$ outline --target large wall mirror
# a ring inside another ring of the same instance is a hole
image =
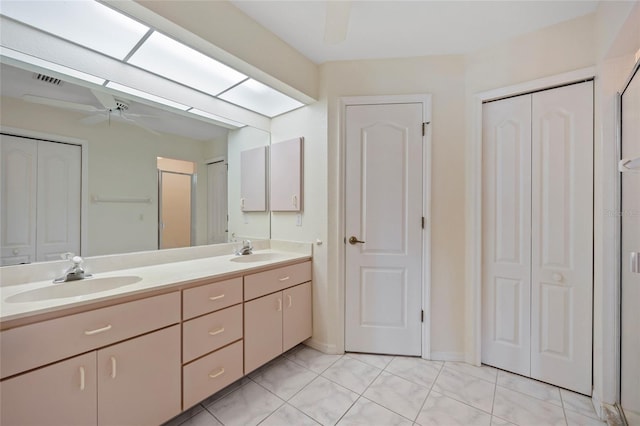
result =
[[[270,133],[248,126],[230,129],[143,102],[114,91],[105,91],[107,99],[119,106],[111,111],[105,108],[100,91],[3,63],[0,70],[0,121],[3,149],[16,141],[16,136],[29,136],[18,141],[31,141],[25,152],[2,155],[3,175],[29,156],[36,156],[27,174],[11,184],[3,178],[2,221],[2,265],[59,259],[60,248],[28,248],[30,238],[38,245],[45,245],[71,230],[47,226],[47,214],[59,214],[60,201],[74,191],[80,191],[76,222],[68,225],[81,231],[81,254],[87,256],[134,252],[189,245],[202,245],[248,238],[270,238],[269,212],[242,213],[239,202],[239,160],[241,150],[270,145]],[[71,190],[68,183],[77,181],[72,175],[75,171],[63,163],[46,163],[47,148],[54,142],[67,146],[80,146],[82,187]],[[171,220],[177,221],[178,231],[165,234]],[[21,233],[12,225],[6,227],[9,219],[30,231]],[[217,177],[223,176],[228,164],[226,186]],[[181,203],[181,207],[172,209],[162,204]],[[7,202],[7,194],[12,191],[11,201]]]

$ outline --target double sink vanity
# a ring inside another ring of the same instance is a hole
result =
[[[246,256],[229,255],[228,244],[211,249],[195,247],[154,254],[121,255],[87,260],[87,267],[93,274],[91,278],[54,284],[50,279],[30,282],[27,274],[3,272],[3,283],[0,289],[0,425],[158,425],[177,415],[310,337],[312,333],[311,246],[304,244],[265,242],[260,249]],[[127,269],[114,267],[122,257]],[[47,264],[37,266],[41,272]]]

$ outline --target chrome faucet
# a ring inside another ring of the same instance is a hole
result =
[[[64,273],[64,275],[58,278],[54,279],[53,283],[60,283],[70,281],[81,280],[85,278],[91,277],[92,275],[85,272],[81,265],[83,260],[80,256],[76,256],[72,253],[66,253],[62,255],[62,259],[70,260],[72,264]]]
[[[242,245],[240,249],[236,251],[236,255],[248,255],[252,254],[253,246],[252,248],[251,241],[249,240],[243,240]]]

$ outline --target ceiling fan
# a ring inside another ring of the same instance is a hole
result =
[[[345,41],[347,35],[351,5],[351,1],[347,0],[341,1],[327,1],[326,4],[325,30],[324,39],[325,43],[330,44],[337,44]]]
[[[135,119],[144,117],[153,118],[157,117],[152,115],[138,114],[128,112],[129,108],[129,104],[123,100],[117,99],[110,94],[96,90],[90,89],[103,108],[99,108],[92,105],[66,101],[62,100],[27,94],[22,96],[22,99],[28,102],[41,104],[66,109],[90,113],[96,113],[80,120],[81,123],[87,125],[93,125],[113,119],[120,121],[131,123],[155,135],[160,135],[159,133]]]

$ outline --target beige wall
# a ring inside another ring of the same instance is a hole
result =
[[[270,227],[269,212],[247,212],[243,213],[240,207],[240,186],[241,182],[240,155],[242,151],[261,146],[268,146],[270,142],[270,136],[267,132],[247,126],[243,128],[229,132],[228,137],[228,213],[229,217],[228,226],[228,238],[232,241],[239,241],[246,238],[251,239],[268,239],[270,235]]]
[[[206,194],[206,168],[203,162],[206,142],[168,135],[157,136],[135,126],[113,120],[109,126],[106,122],[93,126],[83,126],[78,121],[85,115],[65,110],[29,103],[16,99],[2,98],[0,106],[0,125],[88,141],[88,196],[95,195],[105,197],[152,197],[152,204],[88,203],[88,247],[84,248],[83,255],[96,255],[157,249],[157,219],[158,215],[157,172],[157,156],[196,161],[196,175],[202,175],[204,179],[199,179],[196,191],[196,244],[206,244]]]

